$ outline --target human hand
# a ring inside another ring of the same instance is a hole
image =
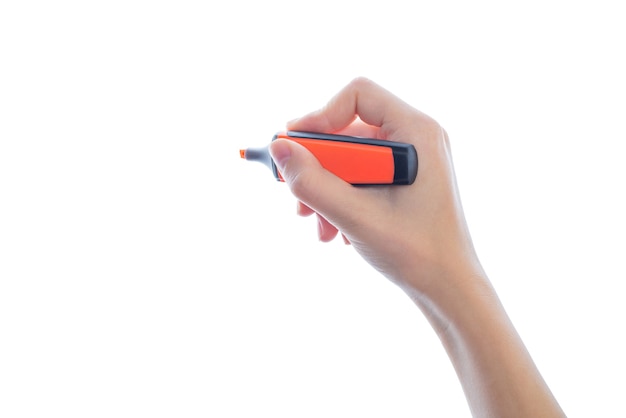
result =
[[[354,187],[324,169],[310,152],[299,144],[286,140],[275,140],[270,147],[270,152],[292,192],[298,200],[298,213],[304,216],[317,213],[319,220],[318,234],[322,241],[331,241],[339,231],[370,264],[406,290],[428,293],[433,284],[441,285],[439,278],[459,266],[474,268],[478,263],[464,217],[457,188],[447,134],[436,121],[405,103],[378,85],[366,79],[358,78],[346,86],[323,108],[289,123],[287,129],[294,130],[333,133],[412,143],[417,149],[419,166],[416,182],[409,186],[386,186]]]
[[[313,155],[300,144],[285,139],[273,141],[269,151],[292,192],[299,200],[298,212],[303,215],[318,213],[320,240],[332,240],[339,230],[369,263],[401,287],[424,312],[442,341],[456,370],[472,411],[477,416],[564,416],[507,315],[476,256],[464,216],[455,178],[448,136],[438,123],[369,80],[356,79],[339,92],[325,107],[288,124],[288,129],[353,135],[413,143],[417,151],[419,167],[416,181],[411,186],[386,186],[354,187],[324,169]]]

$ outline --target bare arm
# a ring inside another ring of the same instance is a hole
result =
[[[270,150],[292,192],[300,202],[298,212],[303,215],[317,214],[319,221],[318,233],[322,241],[332,240],[339,231],[371,265],[404,290],[426,316],[439,336],[457,372],[472,412],[475,416],[514,417],[557,417],[563,414],[508,317],[479,262],[466,224],[457,188],[447,133],[433,119],[413,108],[379,86],[366,79],[356,79],[335,96],[325,107],[290,123],[290,129],[358,135],[414,143],[419,155],[419,170],[416,182],[412,186],[378,187],[352,187],[322,168],[314,157],[300,145],[284,140],[275,140]]]

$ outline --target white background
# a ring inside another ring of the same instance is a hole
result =
[[[624,391],[625,360],[623,287],[626,222],[624,149],[626,104],[625,19],[617,1],[573,2],[547,0],[526,2],[397,1],[237,2],[164,1],[52,2],[6,1],[0,4],[0,417],[219,417],[470,416],[462,391],[435,334],[408,299],[340,242],[318,243],[314,219],[296,217],[294,197],[263,166],[240,160],[238,148],[265,145],[286,121],[319,107],[355,76],[367,76],[438,120],[449,132],[466,213],[481,260],[545,378],[570,417],[625,416]]]

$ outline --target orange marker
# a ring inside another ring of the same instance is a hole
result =
[[[414,182],[417,174],[418,161],[416,151],[413,145],[405,143],[350,136],[293,131],[276,133],[272,140],[279,138],[287,139],[297,142],[305,147],[316,156],[322,166],[347,182],[356,185],[409,185]],[[282,176],[272,160],[266,147],[260,148],[250,148],[240,150],[240,157],[247,160],[262,162],[270,168],[277,180],[283,181]]]

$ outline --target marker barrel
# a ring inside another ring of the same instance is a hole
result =
[[[409,185],[414,182],[417,174],[418,162],[417,153],[413,145],[405,143],[341,135],[315,133],[311,132],[288,131],[275,134],[272,140],[280,138],[294,141],[308,149],[318,160],[322,166],[345,181],[354,185]],[[241,157],[248,160],[262,162],[270,168],[277,180],[283,181],[282,176],[269,156],[268,147],[262,148],[250,148],[240,151]]]

